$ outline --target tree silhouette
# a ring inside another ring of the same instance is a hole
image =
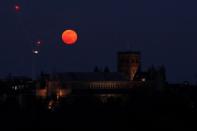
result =
[[[109,68],[106,66],[104,69],[105,74],[106,73],[110,72]]]
[[[100,72],[99,68],[98,67],[97,65],[94,69],[94,72]]]

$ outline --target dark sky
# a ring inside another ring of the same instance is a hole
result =
[[[0,76],[3,77],[10,73],[18,75],[31,75],[32,67],[32,45],[37,40],[42,40],[42,45],[40,48],[40,53],[37,59],[37,69],[48,72],[53,71],[92,71],[96,64],[101,67],[109,66],[111,70],[116,71],[116,53],[119,51],[124,51],[130,48],[141,51],[142,55],[142,67],[145,69],[152,65],[160,65],[162,64],[166,66],[168,80],[174,82],[180,82],[184,80],[194,81],[197,73],[196,48],[197,50],[197,1],[183,0],[0,0],[0,59],[1,63],[0,67]],[[62,31],[70,28],[77,30],[79,35],[79,39],[75,46],[64,46],[60,40]],[[17,13],[14,9],[15,4],[21,5],[21,11]]]

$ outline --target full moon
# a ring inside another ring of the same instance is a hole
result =
[[[75,44],[78,38],[78,36],[76,32],[77,31],[71,30],[65,30],[62,34],[62,40],[65,44],[70,45],[71,45]]]

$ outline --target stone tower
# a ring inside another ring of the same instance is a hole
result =
[[[130,51],[128,52],[119,52],[118,55],[118,72],[125,74],[125,75],[129,80],[133,80],[137,72],[140,71],[140,65],[141,67],[140,58],[140,52],[134,52]]]

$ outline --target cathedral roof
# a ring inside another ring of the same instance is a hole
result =
[[[55,79],[67,81],[125,81],[127,80],[125,76],[123,74],[115,72],[69,72],[67,73],[58,73],[52,76],[52,79]]]

